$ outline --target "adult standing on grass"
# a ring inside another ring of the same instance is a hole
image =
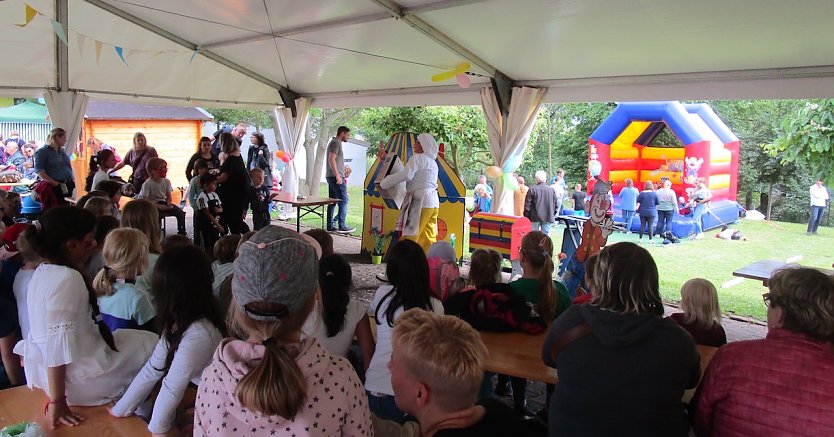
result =
[[[133,169],[128,181],[132,184],[135,193],[139,193],[144,182],[149,178],[149,174],[146,168],[147,162],[152,158],[159,157],[156,149],[147,145],[147,140],[145,136],[142,132],[136,132],[133,137],[133,147],[126,155],[122,161],[113,168],[112,172],[116,172],[125,166],[129,166]]]
[[[620,204],[625,227],[627,233],[631,233],[632,222],[637,208],[637,198],[639,194],[639,190],[633,186],[633,180],[630,178],[625,178],[625,187],[620,192]]]
[[[696,234],[694,239],[704,239],[702,217],[707,209],[712,196],[712,192],[706,185],[704,178],[699,178],[697,182],[696,189],[691,193],[690,200],[690,205],[693,209],[693,218],[696,228]]]
[[[656,193],[658,200],[657,210],[658,216],[657,228],[655,233],[663,238],[665,231],[671,231],[672,221],[674,214],[677,209],[677,195],[671,188],[672,182],[667,179],[661,182],[663,187],[657,190]]]
[[[328,195],[330,198],[339,199],[338,210],[337,223],[334,223],[334,212],[336,205],[330,203],[327,207],[327,230],[332,232],[349,233],[354,232],[356,228],[348,227],[345,221],[347,213],[348,198],[347,185],[345,178],[345,170],[342,143],[348,140],[350,136],[350,129],[345,126],[339,126],[336,134],[327,147],[327,153],[326,180],[328,184]]]
[[[210,138],[212,142],[212,151],[215,156],[219,156],[222,151],[222,148],[220,138],[223,133],[230,133],[237,142],[239,147],[242,146],[242,138],[245,136],[248,126],[245,122],[238,122],[234,128],[224,127],[215,132]]]
[[[644,230],[648,233],[648,239],[649,243],[653,243],[654,222],[657,218],[657,212],[658,198],[653,189],[653,183],[647,180],[644,185],[644,189],[637,197],[637,211],[640,220],[639,241],[642,242]]]
[[[557,203],[556,193],[551,187],[546,184],[547,175],[545,171],[539,170],[534,174],[536,185],[530,188],[525,201],[524,216],[528,218],[532,223],[532,230],[537,231],[542,231],[545,235],[549,235],[551,225],[553,224]]]
[[[807,235],[818,234],[817,230],[821,221],[824,210],[830,198],[828,191],[821,180],[817,180],[815,184],[810,187],[811,213],[807,231]]]

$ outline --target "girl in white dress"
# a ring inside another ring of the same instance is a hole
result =
[[[150,332],[124,329],[113,335],[102,322],[95,295],[85,277],[80,273],[96,242],[94,237],[95,217],[88,211],[68,206],[54,207],[44,214],[39,222],[34,222],[24,233],[33,248],[46,261],[37,267],[29,285],[28,309],[30,324],[29,336],[16,345],[14,352],[24,357],[27,382],[30,388],[36,387],[44,390],[49,398],[47,409],[53,426],[60,424],[72,426],[79,425],[84,418],[70,410],[69,405],[91,406],[104,404],[118,398],[150,355],[157,338]]]

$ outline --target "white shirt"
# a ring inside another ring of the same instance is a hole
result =
[[[92,190],[96,190],[99,182],[110,179],[110,177],[108,173],[102,169],[99,169],[94,175],[91,186]]]
[[[24,358],[27,383],[30,388],[37,387],[49,392],[47,368],[66,365],[66,394],[69,405],[102,405],[119,397],[150,355],[159,336],[149,332],[127,329],[116,330],[113,337],[120,352],[109,349],[92,318],[92,309],[89,303],[88,290],[80,273],[70,268],[52,264],[40,264],[31,279],[28,294],[28,316],[30,323],[29,335],[15,346],[14,352]]]
[[[391,284],[381,286],[376,291],[370,309],[375,310],[379,304],[379,310],[377,314],[377,340],[374,354],[366,374],[365,387],[367,391],[390,395],[394,395],[391,383],[391,376],[387,366],[392,354],[392,337],[393,327],[389,326],[385,314],[390,298],[385,296],[394,288]],[[440,314],[444,313],[441,301],[431,296],[430,300],[433,312]],[[395,321],[404,311],[402,307],[396,310],[394,314]]]
[[[343,327],[334,337],[328,337],[326,328],[322,314],[323,309],[321,302],[317,302],[315,309],[311,312],[302,328],[302,333],[307,337],[315,337],[327,351],[334,355],[347,357],[348,352],[355,336],[356,326],[368,312],[362,303],[353,297],[351,297],[346,309]]]
[[[147,179],[142,185],[140,192],[136,197],[140,199],[145,199],[154,203],[163,202],[167,202],[168,196],[173,190],[171,182],[167,178],[163,178],[158,181],[154,181],[153,179]]]
[[[112,408],[112,414],[118,417],[125,417],[134,413],[137,407],[145,401],[158,382],[162,379],[160,390],[153,407],[153,412],[147,428],[153,433],[163,433],[169,431],[175,419],[177,407],[190,381],[199,385],[202,372],[211,362],[213,354],[222,339],[221,333],[207,319],[200,319],[190,325],[183,335],[167,374],[163,377],[163,373],[160,369],[164,367],[169,345],[164,338],[160,338],[151,356],[133,380],[125,394]]]
[[[407,162],[402,171],[390,175],[384,178],[380,183],[381,188],[387,189],[405,180],[407,192],[412,194],[415,198],[422,200],[422,208],[439,208],[439,201],[437,189],[438,167],[436,160],[431,158],[424,153],[415,153]]]
[[[30,330],[30,325],[28,311],[28,289],[29,283],[35,272],[35,269],[25,269],[21,268],[15,277],[13,285],[13,291],[17,304],[19,323],[21,330],[22,338],[27,338]]]
[[[221,287],[224,280],[234,273],[234,263],[221,263],[218,261],[213,261],[211,265],[212,270],[214,278],[212,286],[215,297],[220,297]]]
[[[829,198],[828,192],[825,186],[817,186],[817,184],[813,184],[809,189],[810,193],[811,205],[814,206],[826,206],[826,202]]]

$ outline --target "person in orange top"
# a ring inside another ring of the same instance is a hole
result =
[[[518,185],[518,189],[514,193],[514,215],[519,216],[523,216],[525,199],[529,188],[525,183],[525,179],[521,176],[517,176]]]

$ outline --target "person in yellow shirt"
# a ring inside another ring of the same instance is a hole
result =
[[[524,212],[524,208],[525,198],[530,187],[526,186],[524,177],[520,176],[517,176],[518,188],[514,193],[514,215],[518,216],[522,216]]]

